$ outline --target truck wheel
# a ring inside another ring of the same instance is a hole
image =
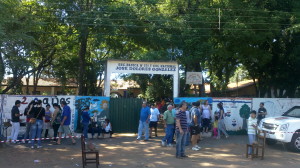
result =
[[[269,145],[274,145],[278,142],[275,140],[267,138],[266,140],[266,144]]]
[[[300,152],[300,134],[294,134],[292,140],[289,144],[289,148],[293,151],[298,152]]]

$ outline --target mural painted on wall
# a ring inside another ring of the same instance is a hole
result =
[[[62,101],[66,101],[66,102],[71,109],[71,123],[73,123],[76,117],[75,113],[74,104],[75,100],[75,96],[71,96],[67,95],[63,96],[41,96],[21,95],[5,95],[5,97],[3,100],[3,112],[2,119],[11,119],[11,110],[16,100],[20,100],[21,102],[21,106],[19,107],[20,113],[24,113],[25,109],[29,104],[32,100],[39,99],[37,100],[42,100],[43,105],[41,105],[45,108],[48,103],[51,107],[49,111],[54,112],[53,104],[56,103],[60,104]],[[21,116],[20,119],[22,123],[25,123],[26,119],[25,116]],[[70,127],[70,128],[73,132],[74,128],[74,124],[71,124]]]
[[[89,111],[90,116],[92,117],[94,121],[97,121],[98,125],[102,125],[102,121],[103,123],[105,119],[109,117],[109,102],[110,98],[108,97],[103,97],[85,96],[77,96],[75,102],[75,110],[76,116],[79,116],[75,119],[74,124],[75,130],[79,131],[80,133],[81,129],[81,108],[85,106],[88,106],[90,110]]]
[[[284,98],[254,98],[253,101],[252,105],[252,109],[256,110],[256,112],[259,108],[260,103],[263,102],[268,114],[267,115],[266,117],[280,116],[281,115],[285,112],[289,110],[291,108],[295,106],[299,106],[300,104],[300,99]]]
[[[174,102],[175,104],[179,104],[183,102],[184,101],[191,104],[193,102],[201,101],[200,102],[202,105],[206,99],[207,101],[208,99],[209,104],[212,104],[213,100],[212,98],[208,97],[177,97],[179,98],[174,98]]]
[[[237,131],[246,129],[247,125],[246,121],[249,117],[251,109],[252,99],[250,98],[238,98],[234,99],[230,98],[214,98],[213,101],[213,112],[216,113],[218,112],[217,104],[221,102],[223,103],[224,111],[225,114],[224,121],[226,128],[229,131]]]

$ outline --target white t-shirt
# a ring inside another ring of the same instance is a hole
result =
[[[158,109],[156,108],[152,109],[154,108],[150,108],[151,115],[150,116],[150,121],[157,122],[158,120],[158,115],[160,114]]]
[[[191,116],[189,111],[186,111],[187,123],[187,124],[191,124],[192,123]]]
[[[211,106],[207,105],[208,106],[202,105],[202,111],[203,109],[202,118],[203,118],[209,119],[211,116],[210,111],[210,107]]]
[[[255,119],[251,118],[251,115],[248,120],[248,124],[247,122],[248,128],[248,134],[254,134],[255,135],[256,134],[256,130],[255,127],[251,126],[253,125],[257,126],[257,120],[258,119],[254,118]]]
[[[109,123],[105,128],[106,133],[107,132],[111,131],[111,124]]]

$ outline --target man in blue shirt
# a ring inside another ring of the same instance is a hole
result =
[[[144,129],[145,131],[145,140],[143,141],[148,141],[149,139],[149,124],[150,116],[151,114],[150,109],[147,105],[147,102],[143,102],[142,107],[140,114],[139,126],[138,129],[138,135],[137,140],[141,140],[142,135],[143,131]]]
[[[81,108],[82,112],[81,116],[82,118],[83,131],[84,137],[85,138],[87,139],[88,137],[88,127],[91,120],[89,113],[89,107],[87,106],[85,106]]]
[[[59,138],[56,144],[59,145],[61,144],[61,139],[62,133],[64,133],[69,136],[72,140],[72,144],[76,144],[76,142],[74,138],[72,136],[71,131],[69,127],[69,126],[71,122],[71,110],[70,108],[65,101],[62,101],[61,103],[61,107],[63,107],[62,118],[61,124],[58,130],[59,134]]]

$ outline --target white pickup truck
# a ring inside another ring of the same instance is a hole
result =
[[[299,152],[300,152],[300,106],[295,106],[286,112],[281,116],[275,117],[271,117],[265,118],[260,122],[259,127],[261,129],[267,131],[266,139],[266,143],[269,145],[275,144],[276,142],[280,142],[287,143],[289,148],[294,151]]]

